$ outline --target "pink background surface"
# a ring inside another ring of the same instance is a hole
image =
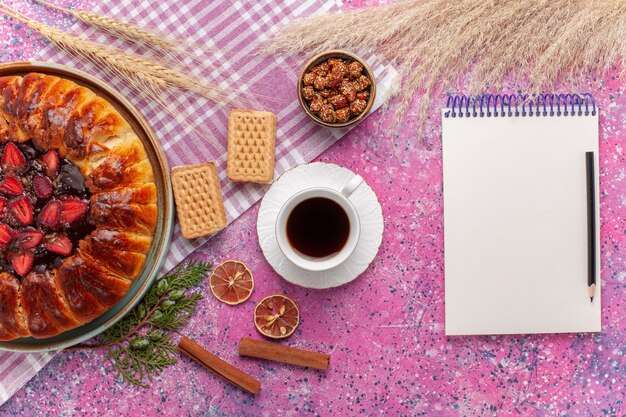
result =
[[[512,415],[529,416],[625,416],[626,334],[624,290],[626,286],[626,164],[623,156],[626,139],[626,103],[623,80],[616,69],[603,78],[585,80],[585,90],[594,93],[601,109],[600,125],[602,284],[602,333],[596,334],[448,338],[444,336],[441,142],[439,109],[443,103],[444,93],[434,103],[423,144],[415,142],[415,107],[408,111],[399,130],[389,130],[392,113],[377,112],[317,159],[348,167],[363,176],[379,196],[385,219],[385,232],[380,252],[368,270],[357,281],[335,290],[315,291],[292,286],[275,274],[264,259],[256,239],[255,226],[258,204],[191,257],[216,263],[232,257],[246,262],[255,274],[256,288],[249,302],[234,308],[217,302],[204,286],[205,297],[185,333],[218,355],[262,381],[263,391],[256,398],[226,384],[186,358],[164,372],[146,391],[116,382],[101,352],[68,352],[60,354],[0,409],[0,416],[68,415],[136,416],[140,415],[281,416],[381,415],[472,416]],[[259,338],[251,320],[254,304],[269,293],[287,293],[298,302],[302,315],[301,326],[285,344],[332,353],[331,368],[325,372],[241,358],[235,353],[240,336]],[[38,36],[18,24],[0,18],[0,62],[29,59],[44,45]],[[32,16],[63,27],[71,22],[30,3],[12,2]],[[91,3],[87,0],[76,7],[88,9]],[[393,153],[391,141],[395,141],[400,156]]]

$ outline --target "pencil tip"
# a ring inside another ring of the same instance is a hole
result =
[[[590,298],[590,299],[592,303],[594,298],[592,295]]]

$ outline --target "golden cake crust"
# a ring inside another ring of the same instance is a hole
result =
[[[85,185],[91,194],[87,222],[96,229],[83,238],[57,268],[35,268],[20,280],[8,271],[0,271],[0,342],[23,337],[47,338],[82,325],[104,313],[125,296],[132,282],[141,272],[151,245],[158,218],[157,195],[152,168],[142,142],[125,119],[110,103],[87,88],[65,79],[38,73],[30,73],[23,76],[0,76],[0,144],[8,142],[22,143],[32,139],[34,145],[44,151],[53,150],[79,168],[85,179]]]

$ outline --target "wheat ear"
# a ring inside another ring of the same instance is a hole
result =
[[[71,35],[61,30],[46,25],[28,17],[0,3],[0,10],[4,13],[27,25],[40,33],[62,49],[83,57],[94,63],[102,62],[112,69],[134,87],[144,88],[146,84],[163,89],[169,87],[174,87],[194,92],[218,104],[223,105],[227,104],[228,95],[219,86],[191,77],[184,73],[155,63],[137,55],[129,54],[118,48],[100,44]]]
[[[135,24],[100,15],[89,11],[78,11],[59,6],[44,0],[32,0],[40,4],[73,16],[86,24],[94,26],[103,32],[114,37],[119,37],[133,44],[139,42],[158,60],[166,60],[165,65],[179,72],[183,73],[188,69],[189,63],[193,63],[196,68],[212,68],[212,59],[202,59],[195,53],[199,52],[210,55],[216,51],[190,40],[177,38],[152,28],[141,27]],[[211,96],[216,87],[212,84],[207,84],[196,80],[193,87],[198,94]],[[265,100],[280,102],[285,101],[274,97],[269,97],[258,94],[252,94]],[[244,99],[245,104],[252,105],[250,101]],[[238,79],[245,81],[245,76]]]
[[[216,52],[205,45],[199,43],[188,39],[180,38],[171,35],[154,28],[141,26],[128,22],[101,15],[90,11],[79,11],[59,6],[44,0],[33,0],[34,2],[70,15],[87,24],[93,26],[110,35],[120,37],[131,43],[135,43],[140,42],[151,51],[157,54],[164,54],[176,61],[181,61],[170,54],[174,53],[178,53],[198,63],[199,59],[187,49],[198,50],[207,54]]]
[[[181,46],[168,38],[170,37],[166,34],[149,30],[127,22],[117,20],[88,11],[79,11],[62,7],[48,2],[44,0],[34,0],[35,2],[71,15],[87,24],[95,26],[107,32],[116,34],[131,42],[142,41],[148,45],[152,45],[159,48],[176,50]]]

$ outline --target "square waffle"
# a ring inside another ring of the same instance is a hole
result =
[[[172,170],[172,182],[181,232],[185,238],[190,239],[199,237],[214,233],[226,227],[227,222],[216,166],[212,163],[203,163],[198,165],[178,167]]]
[[[275,152],[276,118],[274,113],[264,111],[232,110],[229,115],[228,132],[228,145],[227,176],[231,181],[244,182],[271,183],[273,179]]]

